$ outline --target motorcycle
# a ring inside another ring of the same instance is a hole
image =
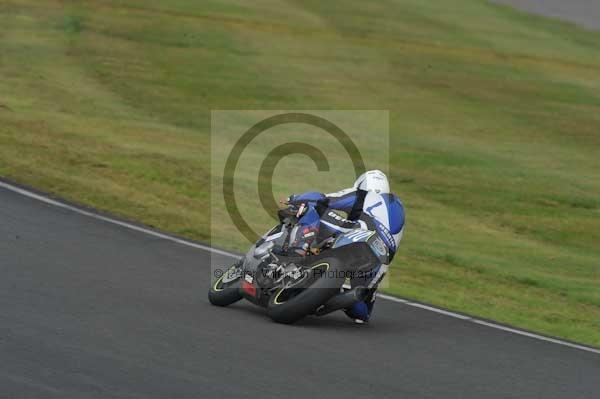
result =
[[[306,220],[320,220],[317,204],[303,203],[290,206],[279,214],[280,223],[257,241],[243,257],[211,283],[208,295],[210,303],[217,306],[227,306],[244,298],[256,305],[266,308],[268,316],[276,322],[290,324],[310,315],[322,316],[349,307],[367,297],[369,290],[362,286],[351,288],[346,283],[347,279],[369,275],[379,265],[388,263],[389,252],[373,223],[361,223],[361,227],[326,237],[317,242],[315,229],[307,227]]]

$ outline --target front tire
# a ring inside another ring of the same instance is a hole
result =
[[[310,314],[313,314],[317,308],[325,303],[340,291],[345,279],[338,266],[338,262],[334,259],[330,258],[322,261],[312,266],[311,271],[326,264],[325,274],[311,283],[307,288],[303,288],[299,293],[294,294],[293,290],[298,290],[297,288],[289,287],[285,287],[278,290],[269,300],[267,311],[269,317],[276,322],[286,324],[292,324]]]
[[[241,267],[241,261],[235,264],[219,277],[216,281],[212,282],[209,290],[208,297],[211,304],[222,307],[227,306],[242,299],[242,295],[240,293],[241,270],[236,278],[229,279],[233,275],[229,273],[236,273]]]

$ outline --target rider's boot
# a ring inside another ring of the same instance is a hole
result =
[[[374,306],[375,299],[374,293],[364,300],[355,303],[350,307],[344,310],[345,314],[352,319],[358,324],[363,324],[368,322]]]

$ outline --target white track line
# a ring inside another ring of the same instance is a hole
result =
[[[481,320],[475,319],[469,320],[474,323],[497,329],[516,334],[532,338],[565,346],[598,354],[600,354],[600,350],[598,349],[592,348],[574,343],[569,342],[554,338],[537,335],[537,334],[497,324]]]
[[[441,314],[455,318],[465,320],[470,320],[473,319],[469,316],[463,315],[449,311],[431,306],[415,302],[412,302],[408,300],[384,294],[379,293],[378,297],[388,300],[404,304],[410,306],[419,308]]]
[[[78,214],[116,225],[179,244],[199,249],[220,255],[238,259],[240,256],[232,253],[164,234],[142,227],[129,223],[110,218],[102,215],[60,202],[50,198],[13,185],[5,182],[0,181],[0,187],[19,194],[45,203],[54,206],[69,210]],[[525,331],[481,320],[435,307],[388,295],[379,293],[377,296],[383,299],[422,309],[477,324],[535,339],[593,353],[600,354],[600,349],[593,348],[554,338],[548,337]]]
[[[199,244],[160,233],[149,229],[124,222],[107,217],[69,205],[15,186],[9,184],[4,182],[0,181],[0,186],[6,189],[33,199],[38,200],[47,204],[70,210],[76,213],[113,224],[150,235],[155,237],[167,240],[191,247],[207,251],[221,255],[236,258],[240,256],[205,245]]]

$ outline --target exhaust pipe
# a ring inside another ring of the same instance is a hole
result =
[[[315,311],[315,315],[322,316],[338,310],[344,309],[348,308],[352,306],[356,303],[365,299],[367,295],[369,290],[367,288],[358,286],[350,290],[336,295],[323,305],[322,305]]]

